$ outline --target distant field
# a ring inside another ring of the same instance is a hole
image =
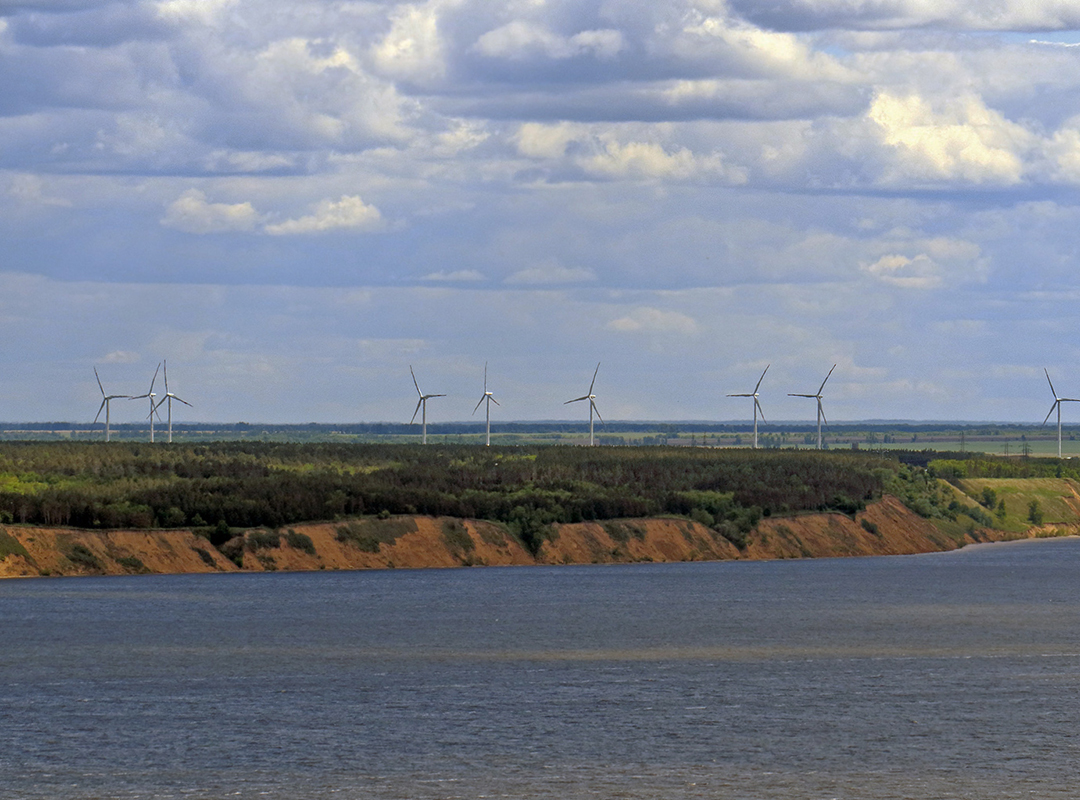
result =
[[[836,423],[824,431],[824,444],[827,449],[900,450],[951,452],[979,452],[1004,456],[1057,457],[1056,429],[1051,426],[972,423],[867,423]],[[229,424],[175,424],[174,439],[177,443],[224,441],[261,442],[312,442],[406,444],[420,442],[420,426],[392,423],[268,425],[237,423]],[[746,423],[673,422],[612,422],[596,428],[598,443],[608,446],[649,446],[747,448],[753,443],[752,427]],[[588,424],[573,422],[510,422],[492,424],[492,443],[501,446],[530,446],[550,444],[581,445],[588,443]],[[102,441],[104,428],[66,423],[39,423],[24,425],[0,424],[0,441]],[[816,444],[816,426],[812,423],[786,423],[760,427],[759,441],[762,448],[813,449]],[[443,445],[483,445],[483,423],[442,423],[428,425],[428,442]],[[150,437],[146,424],[123,424],[112,427],[112,440],[119,442],[146,442]],[[1080,428],[1064,428],[1062,456],[1080,458]],[[156,431],[156,443],[164,441],[161,429]]]

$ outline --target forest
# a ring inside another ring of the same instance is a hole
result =
[[[593,448],[558,446],[505,447],[236,442],[197,444],[0,442],[0,522],[88,528],[277,527],[301,522],[371,515],[413,514],[484,519],[502,523],[534,550],[550,524],[679,514],[709,525],[738,545],[762,516],[831,510],[852,514],[887,491],[921,505],[923,514],[932,514],[939,495],[923,470],[886,456],[862,452],[688,448]]]

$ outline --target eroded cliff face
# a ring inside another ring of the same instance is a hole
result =
[[[8,526],[0,535],[0,577],[76,575],[380,569],[510,565],[654,562],[905,554],[950,550],[969,542],[1014,538],[1018,535],[983,529],[960,540],[942,534],[932,523],[914,514],[894,498],[886,497],[852,519],[842,514],[820,514],[762,520],[741,550],[708,527],[683,519],[638,519],[558,525],[554,537],[544,543],[535,557],[500,526],[485,521],[422,517],[401,517],[383,522],[302,524],[278,532],[248,531],[220,550],[189,530],[96,531]],[[1019,536],[1047,535],[1048,531],[1033,529]]]

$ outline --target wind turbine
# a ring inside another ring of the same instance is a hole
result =
[[[1044,368],[1048,382],[1055,399],[1053,404],[1042,424],[1045,425],[1051,415],[1056,409],[1057,413],[1058,454],[1059,460],[1062,456],[1061,437],[1061,403],[1066,402],[1080,402],[1080,399],[1058,397],[1048,374],[1048,371]]]
[[[410,372],[415,386],[419,396],[418,404],[410,421],[410,426],[415,421],[415,417],[417,413],[422,411],[422,444],[426,444],[426,401],[431,398],[436,397],[447,396],[444,394],[432,394],[424,395],[420,390],[411,365],[410,366]],[[486,394],[486,381],[485,379],[485,396]]]
[[[105,441],[110,442],[110,403],[112,399],[129,399],[129,396],[119,395],[106,395],[95,366],[94,371],[103,399],[93,423],[96,424],[101,415],[101,411],[105,410]]]
[[[822,435],[821,428],[823,418],[826,425],[828,424],[823,411],[822,402],[822,392],[825,384],[828,380],[837,364],[834,364],[819,388],[818,392],[814,394],[801,394],[789,393],[789,396],[795,396],[811,398],[815,398],[817,402],[817,449],[822,450]]]
[[[486,446],[490,446],[490,403],[493,402],[497,405],[500,405],[493,396],[492,392],[487,390],[487,362],[485,362],[484,375],[484,393],[474,409],[473,415],[479,407],[486,402]]]
[[[761,408],[758,398],[758,390],[763,379],[770,365],[767,365],[765,369],[762,373],[752,393],[742,393],[728,394],[727,397],[752,397],[754,405],[754,431],[753,448],[758,449],[758,429],[757,418],[759,411],[763,422],[767,421]]]
[[[594,410],[597,417],[600,418],[601,423],[605,424],[596,406],[593,391],[600,363],[598,362],[594,375],[587,394],[581,397],[569,401],[563,402],[566,404],[587,400],[589,401],[590,442],[590,446],[594,446],[594,427],[593,416]]]
[[[172,429],[171,404],[174,399],[190,407],[194,407],[190,403],[177,396],[169,391],[167,377],[167,360],[163,364],[163,373],[165,388],[165,394],[154,408],[155,412],[160,406],[160,405],[167,402],[168,436],[168,443],[172,443]]]
[[[154,400],[156,396],[153,390],[156,380],[157,375],[161,368],[162,364],[160,362],[155,371],[149,390],[146,394],[138,396],[133,396],[129,399],[141,399],[148,398],[150,411],[148,417],[150,424],[150,442],[154,443],[154,416],[156,412],[156,406]]]

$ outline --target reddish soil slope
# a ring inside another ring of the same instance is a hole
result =
[[[348,539],[341,523],[313,523],[285,529],[309,538],[311,547],[289,545],[284,529],[276,546],[258,543],[250,531],[238,565],[191,531],[95,531],[8,526],[0,532],[0,577],[56,575],[332,570],[449,567],[472,565],[506,565],[656,562],[907,554],[954,549],[964,543],[1020,537],[999,531],[981,530],[960,540],[944,535],[932,523],[915,515],[894,498],[886,497],[852,519],[839,513],[764,519],[749,537],[746,549],[740,550],[711,529],[685,519],[642,519],[560,525],[535,558],[500,526],[482,521],[423,517],[397,518],[390,524],[395,532],[380,539]],[[1033,529],[1019,536],[1058,535],[1072,531]]]

